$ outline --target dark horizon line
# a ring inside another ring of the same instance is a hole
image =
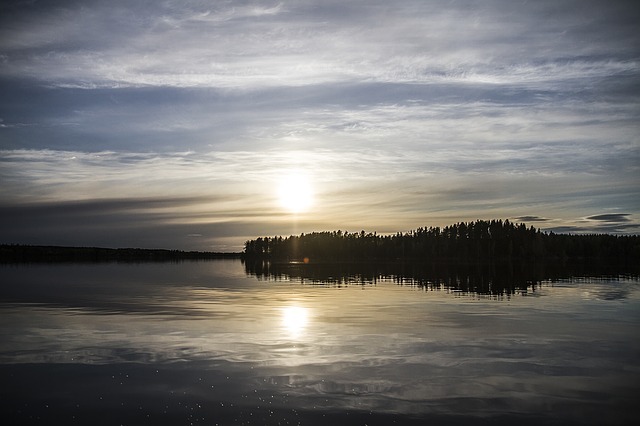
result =
[[[5,244],[0,244],[0,263],[45,262],[94,262],[111,261],[124,262],[169,261],[240,258],[241,253],[235,252],[188,251],[173,249],[116,248],[43,245]]]
[[[20,247],[43,248],[79,249],[115,250],[130,250],[149,251],[168,252],[191,253],[216,254],[239,254],[242,252],[222,252],[202,250],[188,250],[165,248],[126,247],[115,247],[93,246],[77,246],[69,245],[41,244],[6,243],[0,243],[0,248],[7,247]]]

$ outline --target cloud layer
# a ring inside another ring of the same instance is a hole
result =
[[[638,232],[640,156],[640,37],[635,27],[640,13],[634,2],[565,1],[561,2],[460,1],[447,3],[404,0],[396,2],[306,1],[149,2],[101,1],[14,2],[0,6],[0,171],[3,214],[60,208],[72,210],[66,225],[73,226],[84,213],[96,227],[85,226],[80,240],[57,219],[24,215],[19,226],[5,225],[3,242],[73,243],[120,245],[113,238],[107,241],[103,229],[127,229],[145,217],[130,245],[186,248],[239,247],[247,237],[323,229],[360,228],[389,232],[480,218],[520,218],[549,229],[583,232]],[[294,219],[278,208],[274,187],[281,175],[292,169],[305,169],[313,178],[317,200],[313,211]],[[125,200],[130,204],[108,216],[77,208],[79,203],[118,205]]]

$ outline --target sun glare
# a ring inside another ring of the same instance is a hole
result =
[[[287,330],[292,337],[298,337],[304,330],[307,324],[308,320],[308,311],[306,308],[295,306],[290,306],[282,309],[282,323],[283,327]]]
[[[313,203],[313,193],[310,181],[307,175],[301,172],[291,172],[283,177],[280,181],[278,188],[278,198],[281,206],[286,210],[292,213],[300,213],[308,210]]]

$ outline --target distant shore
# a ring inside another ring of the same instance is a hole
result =
[[[187,251],[163,249],[121,248],[77,247],[26,245],[1,244],[0,249],[0,263],[18,263],[35,262],[39,263],[56,262],[157,262],[174,261],[240,258],[241,253]]]

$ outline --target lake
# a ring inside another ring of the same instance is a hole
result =
[[[414,268],[380,270],[343,265],[334,269],[310,265],[265,266],[245,265],[239,259],[173,263],[112,263],[0,265],[2,288],[0,303],[0,407],[7,424],[181,425],[470,424],[635,424],[640,417],[640,283],[636,275],[564,275],[556,271],[529,276],[520,273],[466,269],[464,273],[429,269],[416,275]]]

